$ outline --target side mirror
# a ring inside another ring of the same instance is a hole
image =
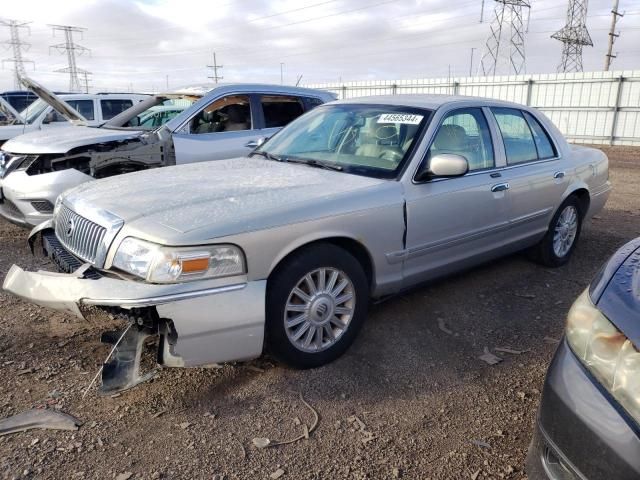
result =
[[[415,179],[418,181],[423,181],[435,178],[446,178],[462,176],[468,172],[469,168],[468,161],[464,156],[455,154],[444,153],[433,156],[430,161],[428,167],[419,172]]]

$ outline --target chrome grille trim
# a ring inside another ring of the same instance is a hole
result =
[[[60,210],[56,218],[55,225],[55,232],[58,239],[66,249],[81,259],[91,263],[95,263],[97,255],[97,248],[90,248],[90,245],[96,245],[102,241],[106,232],[106,228],[102,227],[87,219],[79,215],[64,205],[61,205]],[[71,229],[71,235],[67,234]]]

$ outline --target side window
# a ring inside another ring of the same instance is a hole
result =
[[[118,99],[105,99],[100,101],[101,108],[102,112],[102,116],[103,120],[109,120],[124,111],[133,106],[132,100]]]
[[[190,122],[190,133],[195,134],[202,134],[220,132],[250,130],[252,127],[250,101],[249,97],[245,95],[231,95],[217,100],[208,105],[193,118]]]
[[[527,112],[523,112],[533,134],[538,153],[538,157],[541,159],[547,159],[555,157],[557,153],[552,143],[548,134],[540,124],[537,119]]]
[[[465,156],[469,164],[469,171],[476,171],[495,167],[494,154],[490,131],[485,117],[481,108],[467,108],[451,112],[445,118],[437,133],[428,153],[428,159],[438,154],[449,153]]]
[[[504,143],[508,165],[512,165],[537,160],[538,156],[536,145],[530,128],[521,111],[519,110],[507,108],[491,108],[499,127]]]
[[[68,100],[67,103],[73,108],[77,111],[86,119],[91,121],[95,119],[94,108],[94,104],[93,100]]]
[[[271,95],[266,95],[261,97],[261,103],[264,115],[265,124],[265,128],[283,127],[299,116],[305,111],[301,99],[293,96]]]
[[[306,106],[306,110],[308,111],[313,109],[314,108],[323,104],[323,101],[317,98],[311,97],[307,97],[305,98]]]

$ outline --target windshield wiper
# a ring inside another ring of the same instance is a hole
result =
[[[270,160],[281,162],[285,161],[280,157],[276,155],[270,153],[266,151],[254,151],[249,154],[249,158],[255,155],[258,155]]]
[[[326,169],[336,171],[343,171],[343,167],[339,165],[331,164],[312,159],[304,159],[289,158],[282,160],[290,163],[306,164],[314,167]]]

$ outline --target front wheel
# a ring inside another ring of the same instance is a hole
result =
[[[541,241],[531,249],[530,253],[532,258],[536,261],[544,265],[551,267],[558,267],[567,263],[576,245],[580,235],[582,224],[583,216],[579,199],[575,196],[571,196],[564,201],[554,216],[547,232]]]
[[[349,253],[340,247],[328,244],[318,244],[303,249],[291,255],[269,280],[267,292],[266,319],[266,329],[267,347],[276,358],[295,368],[313,368],[329,363],[343,354],[354,340],[367,314],[369,295],[367,278],[360,263]]]

